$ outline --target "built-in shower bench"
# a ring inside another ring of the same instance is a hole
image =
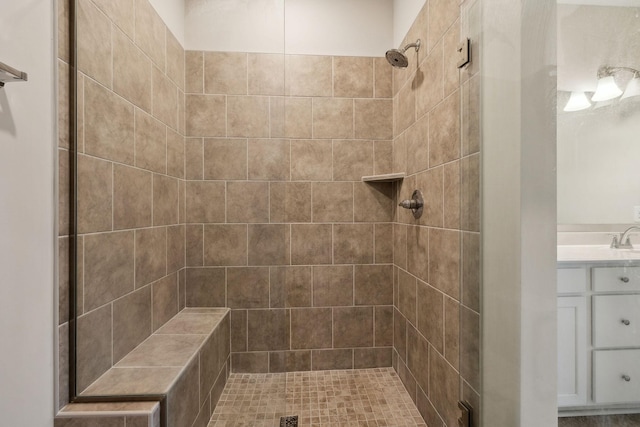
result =
[[[228,308],[185,308],[150,336],[82,392],[81,396],[150,395],[166,395],[167,426],[176,427],[206,426],[226,382],[230,350],[230,317]],[[60,412],[56,420],[56,427],[79,426],[83,424],[65,424],[64,419],[78,418],[84,404],[73,404],[66,407]],[[159,417],[153,415],[151,410],[148,423],[139,425],[155,427]],[[95,415],[95,405],[85,407]],[[109,411],[109,407],[102,406],[102,410]]]

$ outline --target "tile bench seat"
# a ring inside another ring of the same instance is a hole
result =
[[[167,425],[171,427],[195,427],[206,426],[226,382],[229,372],[230,338],[229,308],[185,308],[123,358],[82,392],[81,396],[137,395],[142,394],[166,395],[168,417]],[[64,408],[59,415],[67,414]]]

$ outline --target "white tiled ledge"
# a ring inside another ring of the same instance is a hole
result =
[[[383,174],[378,175],[364,176],[362,178],[362,182],[393,182],[403,180],[406,175],[403,171],[399,173]]]

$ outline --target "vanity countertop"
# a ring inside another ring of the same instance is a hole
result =
[[[604,262],[619,261],[640,261],[640,244],[637,248],[631,249],[613,249],[606,245],[559,245],[557,248],[557,262],[596,262],[600,261]]]

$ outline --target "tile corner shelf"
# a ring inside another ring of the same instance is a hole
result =
[[[403,180],[405,176],[404,171],[399,173],[383,174],[379,175],[363,176],[362,179],[363,182],[393,182]]]

